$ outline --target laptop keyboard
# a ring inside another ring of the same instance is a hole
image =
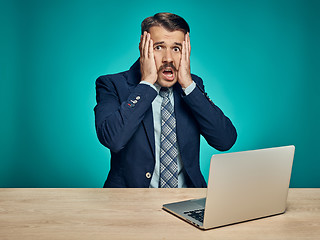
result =
[[[199,221],[199,222],[203,222],[204,214],[204,209],[196,209],[198,210],[187,211],[183,213],[186,214],[191,217]]]

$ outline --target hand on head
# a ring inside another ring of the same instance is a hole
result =
[[[182,52],[180,64],[178,72],[178,81],[180,85],[184,88],[188,87],[192,82],[190,67],[190,54],[191,50],[190,37],[188,32],[185,36],[184,40],[182,44]]]
[[[153,48],[153,41],[150,36],[150,34],[145,31],[143,35],[141,35],[139,47],[140,51],[140,61],[141,79],[142,81],[146,81],[152,84],[156,83],[157,77],[157,71],[154,57]]]

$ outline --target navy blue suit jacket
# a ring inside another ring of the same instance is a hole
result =
[[[106,181],[104,187],[149,187],[151,175],[154,171],[155,163],[155,148],[152,103],[158,92],[146,84],[139,84],[141,77],[139,59],[128,71],[116,74],[100,76],[96,81],[96,92],[97,104],[95,110],[96,131],[99,141],[111,151],[111,168]],[[205,138],[209,145],[220,151],[224,151],[230,149],[236,141],[237,133],[232,123],[223,113],[209,98],[205,92],[202,80],[197,76],[192,74],[192,79],[196,84],[196,88],[186,96],[178,82],[173,86],[174,100],[174,106],[177,128],[177,139],[186,175],[186,182],[188,187],[206,187],[206,183],[201,173],[199,163],[200,134]]]

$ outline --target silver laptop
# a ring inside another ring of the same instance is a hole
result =
[[[206,198],[191,200],[163,205],[163,209],[202,229],[208,229],[265,217],[283,213],[285,212],[295,147],[289,146],[249,151],[213,155],[211,161],[207,192]]]

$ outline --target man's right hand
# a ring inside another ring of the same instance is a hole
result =
[[[157,72],[154,56],[153,49],[153,42],[151,38],[150,39],[150,34],[145,31],[143,35],[141,35],[140,44],[139,43],[140,55],[140,63],[141,77],[141,81],[145,81],[154,84],[157,80],[158,75]]]

